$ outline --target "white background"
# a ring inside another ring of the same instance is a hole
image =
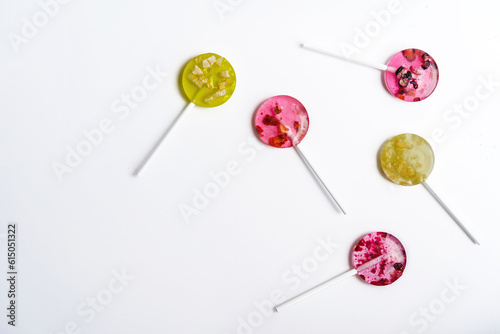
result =
[[[6,272],[6,223],[18,222],[18,315],[16,328],[8,327],[5,307],[0,315],[0,333],[380,333],[498,333],[499,265],[499,153],[500,54],[498,1],[448,2],[400,0],[399,10],[359,51],[359,56],[384,63],[397,51],[415,46],[433,55],[440,69],[440,81],[432,97],[418,103],[404,103],[387,93],[379,71],[300,49],[299,44],[305,41],[321,42],[338,49],[343,42],[353,45],[357,33],[376,22],[371,13],[387,9],[389,1],[218,1],[70,1],[16,51],[9,40],[10,32],[22,36],[23,18],[30,20],[42,10],[36,0],[2,1],[0,8],[1,33],[0,112],[0,267]],[[375,230],[394,233],[406,247],[409,262],[403,276],[393,285],[378,288],[354,277],[284,312],[262,315],[254,303],[268,301],[273,290],[287,299],[350,268],[349,251],[360,237]],[[179,73],[190,58],[209,51],[226,57],[237,71],[237,91],[227,103],[215,109],[194,108],[184,116],[143,178],[132,176],[135,169],[186,103],[177,83]],[[309,109],[310,130],[300,147],[349,213],[344,217],[328,199],[293,149],[278,150],[258,142],[251,153],[241,154],[256,137],[251,123],[255,110],[266,98],[282,93],[296,97]],[[377,152],[386,139],[408,131],[426,137],[433,146],[437,162],[428,183],[476,233],[482,246],[475,246],[422,186],[401,187],[385,179],[377,167]],[[191,205],[196,192],[211,182],[209,172],[221,172],[232,159],[239,163],[240,173],[187,223],[179,209],[182,204]],[[85,138],[81,131],[95,129],[103,119],[110,119],[115,127],[74,170],[58,179],[53,169],[54,162],[65,164],[68,146],[74,150]],[[141,84],[148,70],[158,68],[168,74],[126,118],[112,111],[112,103]],[[497,83],[492,94],[464,116],[450,113],[454,106],[472,100],[476,89],[489,77]],[[329,237],[336,247],[325,261],[312,260],[316,248]],[[133,277],[119,293],[108,292],[115,273],[123,271]],[[92,319],[77,309],[89,311],[88,298],[105,302]],[[310,273],[300,279],[289,270],[305,262]],[[441,127],[446,137],[440,144],[432,139],[432,132]],[[6,305],[7,284],[1,279],[0,305]],[[447,285],[456,283],[461,287],[454,293]],[[225,3],[225,12],[215,9]]]

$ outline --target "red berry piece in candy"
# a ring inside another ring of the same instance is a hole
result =
[[[280,148],[284,145],[287,140],[287,138],[286,134],[279,134],[279,135],[275,137],[269,138],[269,145],[279,148]]]
[[[405,49],[407,50],[403,50],[403,54],[405,57],[409,62],[413,62],[415,59],[416,58],[416,54],[415,49]]]
[[[276,118],[275,116],[271,115],[266,115],[263,120],[263,124],[268,125],[275,126],[279,124],[279,122]]]
[[[263,137],[262,136],[263,131],[262,127],[258,126],[256,126],[256,129],[259,134],[259,136]]]

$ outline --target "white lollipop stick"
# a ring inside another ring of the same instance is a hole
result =
[[[308,167],[310,169],[317,179],[327,192],[336,205],[337,205],[344,215],[346,215],[346,212],[340,204],[335,198],[331,192],[316,172],[312,166],[302,152],[298,147],[299,146],[292,146],[294,147],[296,151],[306,164]]]
[[[303,43],[301,46],[306,49],[334,57],[363,65],[369,67],[383,71],[395,72],[396,68],[384,64],[376,63],[363,59],[352,57],[347,57],[338,52],[331,49],[318,46],[308,43]]]
[[[276,312],[280,312],[296,304],[307,298],[324,290],[327,289],[333,285],[357,274],[358,271],[356,269],[352,269],[331,279],[293,298],[275,307]]]
[[[431,188],[425,181],[421,183],[423,184],[423,185],[428,191],[436,200],[450,216],[475,244],[479,245],[479,243],[472,233],[471,233],[465,225],[460,221],[448,207],[440,198]]]
[[[306,291],[291,299],[275,307],[276,312],[279,312],[294,305],[299,302],[330,287],[335,284],[355,275],[360,272],[366,269],[379,263],[387,254],[384,254],[363,264],[356,269],[352,269],[329,280],[311,289]]]
[[[165,141],[166,138],[176,124],[182,117],[186,113],[196,105],[194,103],[190,102],[181,112],[174,120],[171,124],[167,129],[155,146],[142,163],[136,171],[135,174],[137,176],[141,176],[150,162],[156,154]]]

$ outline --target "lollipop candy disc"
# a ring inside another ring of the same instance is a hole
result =
[[[376,232],[364,236],[357,244],[354,248],[352,255],[352,261],[354,268],[306,291],[287,301],[275,307],[275,311],[279,312],[307,298],[332,286],[333,285],[357,274],[368,283],[377,286],[385,286],[393,283],[402,276],[406,266],[406,253],[404,247],[398,239],[389,233],[383,232]]]
[[[439,79],[439,73],[437,65],[433,58],[427,53],[418,49],[405,49],[392,57],[387,66],[396,69],[396,72],[388,71],[385,72],[385,79],[386,85],[390,93],[402,100],[414,102],[423,100],[432,94],[436,87]]]
[[[208,53],[197,56],[188,62],[182,74],[182,86],[185,94],[191,102],[183,110],[175,119],[165,132],[152,150],[137,169],[134,175],[141,176],[144,171],[165,141],[168,135],[179,120],[187,111],[195,105],[206,107],[215,107],[224,103],[230,98],[234,91],[236,83],[236,79],[234,69],[228,61],[219,55],[212,53]]]
[[[207,53],[198,56],[189,61],[183,72],[182,79],[182,83],[183,89],[186,95],[191,102],[199,106],[206,107],[215,107],[223,104],[230,98],[234,91],[236,84],[236,79],[235,72],[231,64],[224,58],[214,53]]]
[[[279,95],[267,99],[258,109],[254,120],[254,124],[261,140],[268,145],[278,148],[286,148],[293,147],[327,193],[331,199],[345,215],[346,212],[339,203],[325,184],[321,179],[298,146],[307,133],[309,125],[309,119],[307,111],[300,101],[290,96],[284,95]]]
[[[259,107],[255,119],[255,127],[262,141],[272,146],[279,148],[286,148],[298,145],[307,133],[309,125],[309,120],[307,111],[300,101],[290,96],[284,95],[270,97]]]
[[[410,186],[419,184],[425,181],[433,169],[434,161],[434,154],[432,149],[428,142],[423,138],[414,134],[401,134],[390,139],[383,147],[381,153],[381,166],[386,176],[393,182],[400,185]]]
[[[376,232],[364,236],[357,244],[354,249],[352,256],[352,261],[355,269],[367,262],[383,255],[383,258],[376,264],[358,272],[358,275],[368,283],[377,286],[382,286],[391,284],[401,277],[406,266],[406,253],[404,248],[400,241],[394,236],[388,233],[382,232]]]

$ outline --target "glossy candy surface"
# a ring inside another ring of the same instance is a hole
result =
[[[434,154],[432,149],[428,142],[423,138],[414,134],[402,134],[392,138],[386,142],[382,149],[380,159],[381,166],[388,179],[397,184],[408,186],[419,184],[426,180],[429,175],[432,171],[434,164]]]
[[[223,104],[230,98],[234,91],[236,84],[236,79],[235,72],[231,64],[225,58],[213,53],[207,53],[198,56],[189,61],[184,70],[182,76],[182,86],[186,95],[191,102],[199,106],[206,107],[215,107]]]
[[[432,57],[427,53],[418,49],[406,49],[394,55],[387,65],[397,70],[395,72],[389,71],[385,71],[385,79],[386,85],[390,93],[402,100],[406,101],[415,102],[423,100],[432,94],[436,87],[439,79],[439,71],[436,63]]]
[[[258,109],[255,119],[255,126],[261,140],[267,144],[279,148],[286,148],[298,145],[307,133],[309,125],[309,120],[307,111],[300,101],[290,96],[284,95],[279,95],[267,99]]]
[[[382,255],[384,256],[378,263],[358,272],[358,275],[368,283],[373,285],[382,286],[391,284],[401,277],[406,267],[406,253],[404,248],[400,241],[393,235],[385,232],[376,232],[364,236],[357,244],[354,248],[352,255],[352,261],[355,269],[363,264]]]

